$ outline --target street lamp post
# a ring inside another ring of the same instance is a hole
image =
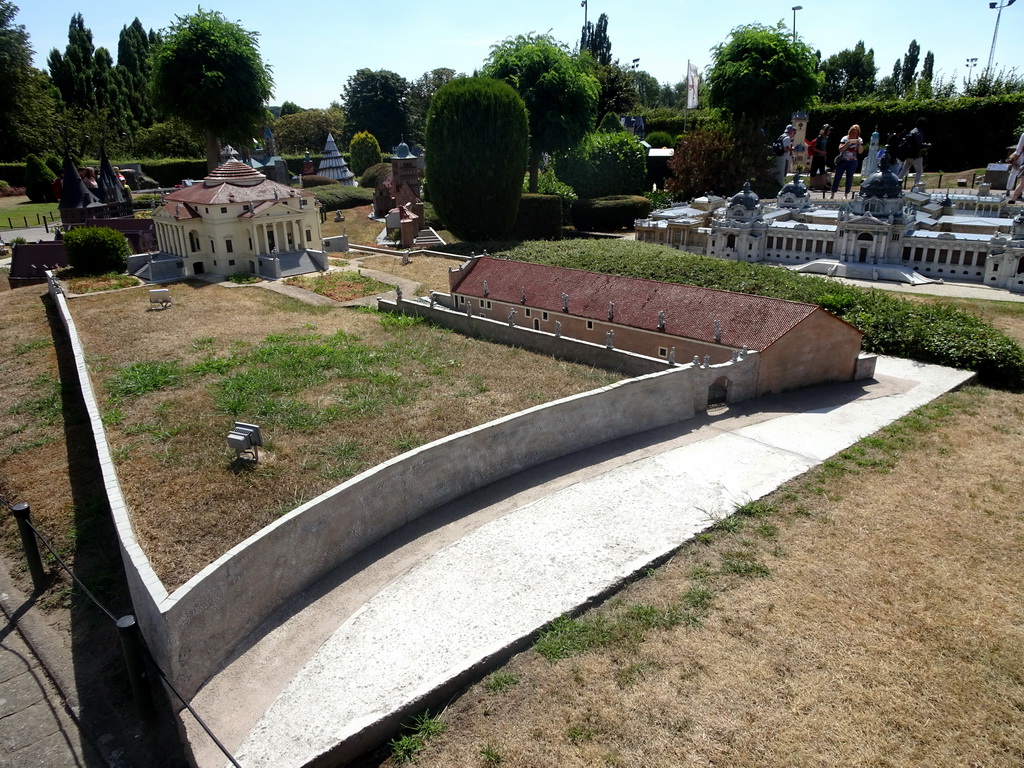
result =
[[[972,58],[966,58],[966,66],[968,70],[967,86],[970,86],[972,72],[973,68],[977,65],[977,56]]]
[[[580,6],[584,8],[584,17],[583,34],[581,37],[581,49],[586,47],[587,41],[587,24],[588,4],[588,0],[581,0]]]
[[[799,5],[792,7],[793,15],[793,42],[795,43],[797,39],[796,26],[796,13],[798,10],[802,10],[802,6]],[[1013,3],[1013,0],[1009,1]]]
[[[997,18],[994,30],[992,43],[986,74],[991,76],[996,42],[1002,9],[1011,6],[1017,0],[999,0],[999,2],[989,2],[989,9],[998,9]]]

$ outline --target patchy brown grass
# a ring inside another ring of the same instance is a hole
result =
[[[410,256],[407,264],[402,264],[401,259],[387,255],[367,256],[358,257],[360,266],[415,281],[421,284],[422,288],[418,291],[418,295],[427,295],[431,290],[446,293],[450,290],[448,279],[448,271],[461,265],[461,261],[438,256],[421,255]]]
[[[134,276],[116,273],[109,273],[101,275],[75,275],[73,270],[67,270],[59,275],[64,283],[68,292],[74,294],[102,292],[141,285],[141,281]]]
[[[291,509],[353,475],[413,447],[552,399],[588,390],[615,380],[613,375],[453,334],[423,324],[391,323],[389,317],[346,308],[313,307],[255,286],[226,289],[199,282],[171,285],[173,309],[162,312],[149,311],[141,290],[79,297],[70,304],[91,365],[119,475],[138,537],[164,583],[172,590],[226,550]],[[271,371],[275,364],[250,360],[233,363],[230,372],[183,373],[175,385],[136,396],[112,397],[106,386],[132,363],[177,361],[180,372],[202,362],[237,360],[257,351],[266,356],[320,343],[340,332],[348,335],[334,346],[356,345],[369,351],[367,366],[379,365],[370,380],[326,373],[322,380],[306,383],[286,398],[265,391],[260,401],[280,403],[282,409],[271,416],[244,410],[231,414],[218,405],[218,391],[229,375],[253,369]],[[226,445],[226,435],[235,419],[262,424],[266,443],[258,465],[240,465]]]
[[[333,270],[322,274],[314,275],[305,275],[289,278],[285,282],[290,285],[296,285],[339,302],[343,302],[362,297],[386,292],[391,290],[391,286],[353,272]]]

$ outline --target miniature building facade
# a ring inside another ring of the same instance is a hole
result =
[[[883,157],[879,170],[867,177],[853,200],[832,208],[823,201],[816,207],[798,175],[781,189],[774,205],[765,206],[746,184],[745,189],[711,210],[700,210],[696,204],[653,212],[650,218],[636,222],[636,239],[721,258],[786,265],[805,271],[868,279],[890,279],[913,283],[951,279],[1024,292],[1024,212],[1012,219],[999,216],[1004,206],[1003,199],[984,195],[934,196],[921,192],[902,192],[901,183]]]
[[[857,328],[814,305],[759,296],[479,256],[448,274],[454,310],[502,321],[511,316],[516,324],[605,346],[611,338],[615,348],[668,361],[674,348],[676,360],[683,362],[695,357],[718,365],[747,349],[759,352],[761,359],[757,385],[758,396],[827,382],[850,381],[857,376],[862,334]]]
[[[275,278],[287,275],[326,269],[326,257],[317,247],[321,242],[320,220],[313,194],[272,181],[242,162],[230,160],[211,172],[202,183],[167,194],[163,205],[154,211],[155,232],[160,251],[152,260],[161,267],[159,276],[153,269],[148,279],[168,279],[211,273],[226,275],[246,273]]]

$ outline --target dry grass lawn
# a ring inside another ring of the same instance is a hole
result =
[[[947,397],[927,415],[881,435],[897,446],[894,454],[865,445],[778,490],[752,515],[740,517],[679,550],[672,560],[582,617],[576,627],[614,626],[609,642],[551,662],[535,649],[521,654],[452,703],[440,718],[448,727],[422,751],[418,766],[751,766],[1020,766],[1024,761],[1024,515],[1016,481],[1024,462],[1024,396],[973,388]]]
[[[314,307],[256,286],[226,287],[193,282],[171,285],[172,309],[150,310],[143,290],[77,297],[70,302],[102,403],[108,434],[137,535],[165,585],[172,590],[222,553],[284,513],[361,471],[413,447],[552,399],[596,388],[616,379],[613,374],[467,338],[419,323],[395,322],[388,316],[343,307]],[[261,424],[266,442],[258,464],[236,461],[225,440],[234,419]],[[110,388],[118,382],[134,384],[136,369],[168,362],[177,363],[165,385],[139,394],[120,394]]]

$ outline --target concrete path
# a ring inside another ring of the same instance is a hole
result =
[[[543,624],[598,597],[746,502],[763,495],[860,439],[971,378],[972,374],[890,358],[879,359],[877,381],[824,387],[753,401],[665,429],[602,446],[509,479],[454,504],[387,541],[292,606],[193,701],[199,712],[212,714],[212,727],[246,768],[303,766],[326,752],[339,762],[357,755],[390,733],[401,717],[458,688],[519,647]],[[224,759],[188,727],[199,766],[224,765]]]

